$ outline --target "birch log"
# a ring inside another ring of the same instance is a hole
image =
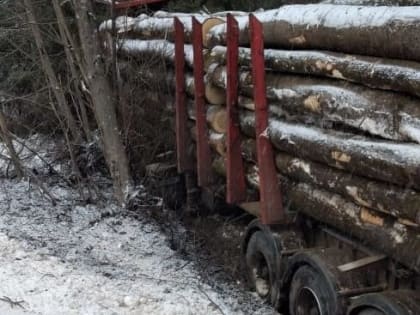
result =
[[[296,182],[306,183],[312,186],[327,190],[345,197],[360,206],[365,207],[391,215],[399,219],[405,219],[420,224],[420,194],[410,189],[402,189],[399,187],[371,180],[332,168],[322,164],[280,153],[276,157],[276,164],[280,173]]]
[[[372,246],[377,250],[381,251],[408,267],[412,268],[419,273],[420,270],[420,261],[418,258],[418,253],[420,249],[419,235],[416,229],[413,229],[402,224],[395,220],[388,220],[384,217],[372,212],[365,208],[356,205],[335,194],[301,183],[296,185],[287,184],[283,186],[290,207],[333,227],[346,234],[357,238],[366,244]]]
[[[206,119],[208,124],[211,129],[217,133],[221,134],[226,133],[227,129],[227,113],[226,108],[221,106],[215,105],[208,105],[206,109]],[[196,118],[196,113],[194,104],[191,99],[188,103],[188,115],[190,119],[195,120]]]
[[[410,61],[391,59],[386,59],[322,51],[294,50],[279,50],[267,49],[264,51],[265,57],[265,64],[268,69],[285,73],[292,73],[328,77],[336,79],[349,81],[362,84],[372,88],[391,90],[409,93],[415,96],[420,96],[420,64],[416,62]],[[212,63],[225,64],[227,48],[223,46],[216,46],[211,51],[207,59],[207,63]],[[239,63],[245,67],[249,67],[251,63],[251,54],[249,48],[239,47]]]
[[[311,4],[307,5],[287,5],[280,8],[254,14],[263,23],[265,47],[296,49],[320,49],[355,54],[420,61],[420,43],[419,39],[420,27],[420,7],[377,7],[344,5],[338,10],[336,5],[322,4]],[[226,42],[226,23],[212,28],[206,38],[206,47],[213,47],[219,44],[223,46]],[[240,45],[249,45],[248,24],[248,17],[238,17],[240,32]]]
[[[291,115],[300,122],[307,122],[310,117],[320,126],[328,121],[353,128],[382,138],[400,141],[409,141],[420,142],[420,99],[388,91],[375,90],[347,82],[326,79],[287,75],[277,75],[270,73],[266,75],[267,95],[271,104],[270,110],[280,116]],[[208,74],[212,82],[220,87],[225,87],[226,81],[226,72],[224,67],[210,67]],[[253,93],[252,79],[250,73],[245,71],[240,74],[240,86],[242,93],[251,97]],[[242,106],[253,107],[252,103],[243,99],[239,99],[246,103]]]
[[[348,235],[355,237],[362,241],[364,244],[372,246],[388,255],[408,267],[410,267],[417,271],[420,271],[420,260],[418,260],[418,252],[420,249],[420,244],[418,230],[391,219],[378,213],[348,201],[340,196],[304,183],[297,184],[283,177],[282,178],[282,187],[285,204],[287,209],[300,212],[319,221],[329,225]],[[259,182],[259,177],[255,168],[247,167],[247,183],[258,190]],[[225,173],[225,167],[224,160],[218,159],[215,163],[218,171],[223,176]]]
[[[372,246],[388,255],[408,267],[410,267],[417,271],[420,271],[420,260],[418,260],[418,253],[420,249],[420,244],[418,230],[390,218],[348,201],[340,196],[304,183],[297,184],[283,177],[282,178],[282,188],[285,199],[285,204],[288,209],[301,212],[319,221],[332,226],[337,229],[346,234],[357,238],[367,245]],[[247,167],[247,183],[257,190],[259,185],[259,179],[256,168],[251,167]],[[213,169],[222,176],[226,175],[225,166],[225,161],[222,157],[213,161]]]
[[[208,134],[209,144],[214,151],[219,155],[222,157],[226,157],[226,138],[225,134],[218,133],[212,130],[209,130]],[[197,139],[197,131],[196,126],[194,126],[190,128],[190,133],[192,138],[196,143]]]
[[[184,26],[185,42],[192,42],[192,34],[193,30],[192,23],[192,18],[196,19],[202,24],[203,38],[207,38],[209,30],[215,26],[225,22],[224,18],[216,17],[212,17],[207,15],[185,14],[180,13],[178,14],[171,14],[167,16],[149,16],[142,14],[135,18],[123,16],[119,17],[115,20],[115,31],[120,34],[125,34],[134,37],[144,39],[165,39],[173,42],[175,38],[174,19],[176,16]],[[99,32],[113,32],[113,20],[106,20],[99,27]]]
[[[279,150],[303,158],[329,165],[361,176],[394,184],[407,188],[420,189],[420,185],[417,179],[420,175],[420,145],[414,144],[404,144],[387,141],[382,141],[352,134],[310,127],[298,124],[288,123],[271,118],[268,132],[273,145]],[[242,132],[250,137],[255,137],[255,114],[243,112],[240,115],[240,123]]]
[[[167,40],[161,39],[148,40],[132,39],[126,38],[118,41],[118,52],[125,55],[132,56],[145,56],[154,57],[159,56],[166,60],[168,63],[173,64],[175,63],[175,45]],[[193,67],[194,58],[192,45],[186,44],[184,46],[185,60],[187,65],[191,68]],[[207,49],[203,51],[204,56],[208,53]]]
[[[148,18],[139,20],[135,22],[132,28],[132,32],[133,34],[142,38],[153,39],[151,38],[166,39],[174,42],[175,35],[174,24],[174,17],[164,18],[160,18],[150,17]],[[224,22],[222,19],[210,17],[202,16],[194,16],[203,26],[203,36],[208,36],[207,34],[209,29],[216,25]],[[187,17],[182,16],[177,17],[184,26],[185,40],[187,42],[192,42],[192,35],[193,31],[192,22],[192,17]]]

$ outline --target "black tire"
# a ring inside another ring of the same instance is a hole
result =
[[[323,275],[310,266],[302,266],[295,273],[292,280],[289,295],[289,309],[290,315],[336,315],[336,298],[335,293],[331,288]]]
[[[246,266],[248,279],[251,289],[255,290],[259,296],[267,302],[272,303],[273,288],[276,280],[276,263],[274,249],[270,244],[263,232],[257,230],[251,237],[248,243],[246,253]]]
[[[378,310],[374,308],[369,308],[371,307],[364,309],[355,314],[356,315],[387,315],[385,314],[381,311]]]

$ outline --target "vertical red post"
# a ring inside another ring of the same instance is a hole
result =
[[[185,79],[185,59],[184,44],[185,38],[183,25],[178,18],[174,18],[175,40],[175,69],[176,91],[175,100],[176,122],[176,135],[177,157],[177,164],[178,172],[181,173],[191,169],[191,164],[188,158],[188,139],[187,118],[188,120],[186,102]]]
[[[238,24],[233,15],[228,14],[227,19],[227,65],[226,69],[227,73],[227,100],[226,98],[228,120],[227,137],[227,187],[226,202],[232,204],[241,202],[246,199],[246,186],[243,161],[241,150],[241,142],[239,126],[238,107],[238,59],[239,31]]]
[[[194,65],[194,75],[195,97],[196,122],[197,136],[197,169],[198,185],[201,187],[208,187],[212,182],[211,153],[208,136],[208,131],[206,117],[205,88],[204,81],[204,66],[203,49],[202,24],[194,17],[192,18],[193,32],[193,43]]]
[[[256,120],[256,125],[257,155],[260,183],[260,216],[263,224],[272,224],[284,222],[286,217],[283,209],[281,191],[274,160],[274,154],[272,146],[269,140],[268,129],[269,125],[268,118],[268,109],[266,95],[265,72],[263,26],[252,13],[249,18],[251,42],[252,73],[254,90],[254,97]]]

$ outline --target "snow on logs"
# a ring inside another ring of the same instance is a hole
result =
[[[417,228],[397,218],[390,218],[380,212],[373,211],[367,207],[361,205],[350,201],[339,194],[326,190],[316,185],[309,184],[304,181],[293,181],[283,176],[279,176],[283,193],[286,199],[285,203],[289,208],[296,209],[318,220],[350,234],[360,239],[366,244],[370,245],[385,253],[403,264],[412,268],[420,273],[420,262],[418,259],[418,252],[420,249],[420,244],[417,237]],[[251,188],[258,189],[259,185],[258,169],[253,165],[246,165],[246,179],[248,184]],[[226,170],[225,159],[222,157],[214,157],[212,167],[215,173],[220,176],[226,176]],[[259,215],[257,211],[254,215]],[[377,242],[379,238],[382,242]]]
[[[376,90],[343,81],[310,77],[268,73],[266,77],[267,93],[271,111],[281,117],[290,116],[303,123],[310,121],[320,126],[324,126],[328,122],[336,123],[391,140],[420,142],[420,99],[389,91]],[[209,80],[221,88],[226,88],[226,69],[222,66],[209,66],[208,71]],[[239,76],[241,93],[252,98],[252,78],[249,71],[242,71]],[[240,102],[247,102],[242,106],[252,108],[252,102],[240,98]]]
[[[117,45],[119,53],[130,56],[142,56],[140,57],[149,56],[156,56],[164,58],[169,64],[174,64],[175,58],[175,46],[172,42],[162,39],[143,40],[126,38],[128,39],[124,39],[118,40]],[[184,46],[185,61],[189,67],[193,66],[193,46],[188,44]]]
[[[270,119],[268,135],[274,147],[277,170],[284,192],[285,204],[340,230],[345,231],[374,246],[406,265],[420,271],[418,231],[420,227],[420,100],[420,58],[420,8],[342,6],[339,11],[336,5],[287,5],[279,9],[254,14],[263,22],[266,47],[278,48],[265,50],[267,93]],[[224,16],[220,15],[202,34],[212,49],[204,51],[208,137],[212,152],[214,173],[225,177],[227,110],[223,107],[226,97],[226,47],[213,45],[225,43],[225,29]],[[144,17],[117,23],[128,34],[119,43],[121,53],[132,55],[160,55],[170,64],[174,62],[172,14],[160,12],[151,18]],[[241,47],[239,53],[241,69],[239,74],[240,88],[239,106],[242,147],[248,186],[254,193],[258,190],[259,178],[256,165],[255,122],[252,79],[249,67],[251,63],[250,48]],[[192,123],[195,118],[193,100],[195,93],[193,76],[187,72],[186,76],[191,138],[195,138],[196,130]],[[248,45],[248,17],[237,14],[242,44]],[[184,24],[188,41],[191,33],[191,14],[175,14]],[[184,45],[188,72],[193,68],[192,46]],[[204,23],[210,17],[205,14],[193,15]]]
[[[140,39],[165,39],[173,42],[175,38],[174,17],[178,18],[184,27],[185,38],[186,42],[191,43],[192,39],[192,33],[193,29],[192,24],[192,16],[202,24],[203,36],[203,41],[207,36],[208,31],[215,26],[225,22],[225,18],[198,14],[170,14],[167,16],[162,17],[148,16],[143,14],[135,18],[125,17],[118,17],[116,20],[115,29],[117,33],[125,33],[129,38]],[[109,20],[102,23],[98,29],[102,32],[113,33],[112,20]]]
[[[272,71],[276,71],[286,73],[301,74],[325,77],[359,83],[372,88],[405,92],[416,96],[420,96],[420,64],[416,62],[403,60],[389,59],[385,59],[356,55],[350,55],[325,51],[295,50],[283,50],[267,49],[264,51],[266,67]],[[227,48],[223,46],[217,46],[212,48],[207,59],[208,64],[214,63],[221,64],[225,64]],[[250,48],[239,47],[239,63],[243,66],[248,66],[251,62],[251,53]]]
[[[404,187],[410,187],[420,190],[420,185],[417,179],[420,175],[420,145],[408,143],[399,143],[365,137],[333,130],[328,130],[302,124],[291,123],[276,119],[271,119],[269,129],[269,137],[275,148],[286,153],[315,161],[362,176],[398,185]],[[255,117],[253,113],[241,113],[240,122],[242,132],[251,137],[255,135]]]
[[[420,61],[420,6],[408,7],[382,7],[344,5],[339,7],[328,4],[311,4],[307,5],[287,5],[280,8],[259,13],[255,13],[256,18],[263,23],[265,47],[272,48],[301,49],[317,49],[364,55]],[[212,28],[206,36],[206,46],[224,45],[226,41],[226,24],[222,24]],[[249,45],[248,17],[237,17],[240,30],[240,45],[245,46]]]

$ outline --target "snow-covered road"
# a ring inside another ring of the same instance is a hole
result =
[[[103,199],[95,204],[82,204],[77,190],[68,186],[58,179],[49,179],[45,187],[57,200],[56,206],[32,183],[26,180],[20,181],[2,178],[0,185],[0,314],[165,314],[273,314],[272,310],[253,295],[238,287],[234,288],[220,284],[213,288],[203,281],[194,259],[186,259],[170,248],[166,237],[157,223],[146,216],[134,218],[111,202],[109,185],[102,179],[98,179]],[[12,306],[7,300],[22,302]],[[244,296],[239,302],[238,295]]]

